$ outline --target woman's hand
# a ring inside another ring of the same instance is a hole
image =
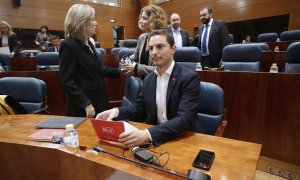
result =
[[[92,104],[89,104],[89,105],[85,107],[86,115],[87,118],[93,118],[95,115],[95,110]]]

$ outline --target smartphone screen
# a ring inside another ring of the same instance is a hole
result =
[[[204,170],[209,170],[211,166],[215,156],[215,153],[210,151],[202,150],[200,150],[198,154],[193,163],[193,166],[199,168],[206,169]]]

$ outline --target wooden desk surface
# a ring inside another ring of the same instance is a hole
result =
[[[83,151],[71,152],[62,145],[26,140],[26,137],[38,130],[33,127],[50,116],[42,115],[17,115],[15,116],[0,116],[0,160],[4,167],[0,168],[1,177],[8,177],[39,178],[40,177],[61,178],[76,172],[76,177],[103,179],[110,177],[121,177],[124,179],[136,179],[140,178],[151,179],[173,179],[178,177],[149,168],[144,169],[132,163],[111,156],[107,154],[94,155]],[[209,171],[202,170],[214,179],[253,179],[261,148],[261,145],[242,141],[193,133],[188,133],[183,136],[160,146],[156,150],[162,152],[169,152],[170,159],[165,168],[170,169],[183,174],[187,173],[188,169],[193,169],[192,162],[200,149],[203,149],[215,152],[216,156],[213,165]],[[88,149],[96,145],[116,154],[122,155],[123,149],[118,146],[109,144],[103,141],[99,141],[88,119],[77,128],[80,138],[80,144]],[[141,129],[145,129],[148,125],[132,122],[133,125]],[[65,167],[69,167],[73,169],[66,171]],[[127,152],[127,157],[131,154]]]

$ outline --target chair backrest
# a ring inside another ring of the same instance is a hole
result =
[[[196,68],[196,64],[199,62],[201,62],[201,53],[199,49],[200,48],[194,47],[179,47],[181,48],[177,48],[175,53],[174,55],[174,59],[177,63],[182,65],[190,69],[195,70]]]
[[[39,69],[44,67],[48,70],[57,69],[59,68],[59,53],[55,52],[41,52],[36,55],[37,68],[39,71]]]
[[[265,33],[259,34],[257,38],[257,42],[276,42],[276,41],[279,36],[276,32],[272,32],[270,33]]]
[[[130,56],[131,55],[135,52],[135,48],[122,48],[119,52],[118,58],[119,56],[119,62],[123,56],[126,55]]]
[[[12,96],[13,97],[28,111],[26,112],[32,112],[41,108],[46,105],[45,102],[47,94],[47,87],[45,82],[41,80],[35,78],[29,77],[5,77],[0,79],[0,93]]]
[[[101,48],[100,42],[96,41],[95,44],[95,48]]]
[[[18,55],[21,57],[28,57],[32,54],[31,53],[35,56],[42,51],[38,50],[23,50],[21,51],[20,51]]]
[[[234,38],[233,34],[229,34],[229,44],[233,44],[234,42]]]
[[[5,54],[1,54],[0,52],[0,61],[1,65],[5,71],[10,71],[11,70],[11,66],[9,58],[9,55]]]
[[[253,44],[231,44],[233,45],[228,45],[224,47],[222,54],[222,63],[225,67],[224,68],[225,70],[236,71],[247,71],[258,72],[260,69],[261,49],[259,45]]]
[[[122,48],[120,47],[114,47],[116,48],[112,48],[111,51],[111,55],[113,55],[118,56],[119,52]]]
[[[269,51],[270,49],[269,50],[269,45],[268,44],[264,42],[259,42],[261,43],[253,43],[250,45],[257,45],[260,49],[262,51]]]
[[[288,30],[290,31],[285,31],[280,34],[280,40],[283,41],[287,41],[300,40],[300,30]]]
[[[124,91],[124,96],[122,102],[122,106],[129,106],[134,103],[135,103],[142,88],[143,81],[140,78],[132,76],[126,76]]]
[[[96,51],[100,57],[104,57],[106,54],[106,50],[103,48],[96,48]]]
[[[127,39],[123,40],[120,40],[119,43],[120,47],[121,47],[136,48],[137,44],[137,39]]]
[[[223,89],[219,86],[213,83],[205,82],[201,82],[200,85],[200,94],[198,110],[197,116],[198,122],[202,129],[202,133],[212,135],[214,135],[220,124],[223,118],[224,106],[224,94]]]
[[[288,73],[300,73],[300,42],[295,42],[291,44],[290,44],[287,50],[285,58],[285,72]]]

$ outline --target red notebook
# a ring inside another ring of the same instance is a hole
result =
[[[91,119],[91,122],[97,135],[99,139],[113,141],[118,142],[119,136],[122,133],[126,131],[138,129],[124,121],[113,121],[101,120]]]
[[[63,137],[65,130],[63,129],[42,129],[34,133],[27,137],[29,140],[40,141],[52,141],[50,140],[54,137],[53,136]]]

